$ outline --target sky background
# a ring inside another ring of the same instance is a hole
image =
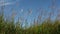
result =
[[[35,19],[33,18],[37,19],[38,16],[40,12],[39,13],[39,8],[43,8],[43,10],[47,10],[48,12],[52,10],[50,8],[52,4],[52,0],[0,0],[0,8],[2,6],[6,6],[4,8],[4,14],[6,18],[12,17],[11,16],[13,10],[16,14],[15,17],[15,21],[19,20],[18,19],[18,17],[25,19],[27,19],[28,22],[31,22]],[[60,0],[56,0],[55,6],[57,6],[55,7],[59,9],[60,7]],[[29,10],[31,10],[32,11],[30,15]],[[0,9],[0,10],[1,10],[2,9]]]

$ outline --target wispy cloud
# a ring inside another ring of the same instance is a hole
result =
[[[11,5],[15,3],[16,2],[8,2],[8,0],[0,0],[0,6],[2,6]]]
[[[14,2],[10,2],[6,3],[0,3],[0,6],[4,6],[14,4]]]

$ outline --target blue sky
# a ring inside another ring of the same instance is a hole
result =
[[[23,19],[27,19],[29,21],[27,22],[32,22],[34,19],[35,17],[37,19],[39,13],[38,9],[40,8],[44,8],[43,9],[48,11],[49,13],[50,9],[49,7],[50,7],[52,3],[51,0],[0,0],[0,7],[3,6],[5,6],[4,13],[5,17],[9,16],[11,16],[12,10],[13,8],[14,10],[14,12],[18,14],[15,16],[15,21],[17,21],[18,17],[22,17]],[[60,0],[56,0],[56,7],[59,8],[60,8]],[[28,13],[29,15],[28,11],[30,8],[32,11],[32,12],[29,16]],[[4,3],[4,4],[3,5],[3,3]],[[9,18],[10,17],[8,17],[8,18]]]

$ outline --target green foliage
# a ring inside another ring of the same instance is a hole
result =
[[[0,16],[0,34],[60,34],[60,22],[56,20],[53,24],[50,22],[46,22],[44,21],[41,25],[37,26],[39,25],[31,27],[27,29],[20,29],[22,28],[18,25],[16,25],[12,22],[7,23],[9,22],[8,21],[4,22],[6,21],[2,20],[2,16]],[[2,23],[2,21],[3,21],[3,22]]]
[[[28,24],[26,19],[25,28],[25,30],[23,27],[22,29],[19,21],[18,19],[18,23],[17,21],[15,25],[14,20],[13,18],[12,21],[7,21],[9,20],[4,21],[3,15],[0,15],[0,34],[60,34],[60,24],[59,20],[55,20],[54,22],[50,21],[46,20],[48,21],[43,21],[42,24],[38,25],[33,26],[35,25],[29,27],[28,29]]]

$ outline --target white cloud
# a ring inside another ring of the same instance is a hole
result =
[[[4,6],[14,4],[14,2],[10,2],[6,3],[0,3],[0,6]]]
[[[8,0],[0,0],[0,6],[4,6],[14,4],[16,2],[8,2]]]

